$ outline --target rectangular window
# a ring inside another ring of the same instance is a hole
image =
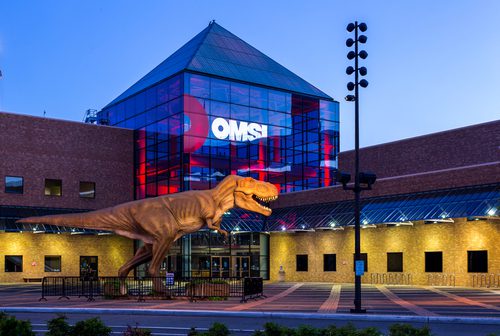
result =
[[[24,184],[23,177],[9,176],[5,176],[5,193],[23,194],[23,188]]]
[[[443,253],[441,252],[425,252],[425,272],[443,272]]]
[[[403,272],[403,253],[401,252],[388,252],[387,255],[387,272]]]
[[[367,253],[361,253],[360,256],[360,260],[364,261],[364,272],[368,272],[368,262]],[[353,270],[355,273],[355,255],[354,253],[353,258],[354,262],[353,263]]]
[[[61,196],[62,194],[62,182],[61,180],[53,179],[45,179],[45,195],[48,196]]]
[[[299,272],[307,272],[308,270],[308,255],[296,255],[296,271]]]
[[[336,270],[336,254],[324,254],[324,272],[335,272]]]
[[[22,272],[23,270],[23,256],[5,256],[5,272]]]
[[[79,194],[81,198],[95,198],[95,182],[80,182]]]
[[[45,264],[44,271],[47,272],[61,272],[61,256],[45,256]]]
[[[482,250],[478,251],[467,251],[468,267],[468,272],[472,272],[487,273],[488,271],[488,260],[487,251],[485,250]]]

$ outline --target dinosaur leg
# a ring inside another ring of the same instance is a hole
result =
[[[152,244],[145,244],[137,250],[135,256],[128,261],[119,269],[118,274],[119,277],[126,277],[132,269],[144,263],[149,261],[152,257]]]
[[[217,231],[221,234],[223,234],[227,239],[228,233],[228,232],[224,230],[221,229],[220,226],[222,220],[215,222],[211,219],[210,218],[206,220],[207,227],[210,229],[213,229]]]
[[[161,278],[159,277],[160,273],[160,266],[166,255],[173,241],[172,237],[158,241],[153,244],[153,255],[152,260],[149,267],[149,273],[153,279],[153,284],[155,292],[161,293],[165,291],[162,285]]]
[[[121,279],[120,282],[120,295],[127,295],[127,288],[125,283],[125,279],[131,270],[136,267],[152,259],[152,244],[145,244],[137,250],[135,256],[128,261],[119,269],[118,274]]]

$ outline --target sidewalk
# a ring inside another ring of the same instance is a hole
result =
[[[165,300],[155,300],[140,302],[133,300],[109,300],[98,298],[93,302],[87,302],[85,298],[72,297],[68,300],[55,297],[47,297],[48,302],[39,302],[41,284],[0,285],[0,310],[11,308],[36,308],[83,309],[92,308],[104,311],[115,310],[139,311],[143,313],[148,310],[157,313],[161,311],[192,312],[216,314],[225,313],[229,315],[236,313],[264,313],[275,316],[279,314],[301,314],[305,316],[326,316],[333,318],[342,314],[348,314],[354,300],[354,287],[350,284],[308,283],[270,283],[265,285],[264,292],[268,297],[241,303],[238,298],[230,298],[225,301],[203,301],[191,302],[185,299]],[[500,291],[496,290],[449,287],[387,286],[363,285],[362,295],[364,308],[368,311],[367,317],[372,315],[403,316],[420,319],[462,318],[495,318],[500,321]]]

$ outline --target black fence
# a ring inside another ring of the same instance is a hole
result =
[[[48,296],[56,296],[60,299],[74,297],[86,297],[88,301],[94,301],[96,296],[107,299],[136,298],[140,301],[148,299],[171,299],[177,297],[186,297],[193,301],[205,298],[225,299],[229,297],[241,297],[241,302],[245,302],[250,298],[254,299],[263,296],[263,278],[242,278],[236,277],[218,278],[196,277],[188,278],[160,277],[132,278],[108,277],[78,277],[45,277],[42,281],[42,296],[39,301],[46,301]]]

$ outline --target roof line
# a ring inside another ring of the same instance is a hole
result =
[[[493,120],[481,123],[454,128],[421,135],[396,140],[382,143],[373,145],[365,146],[359,149],[361,150],[383,146],[391,144],[394,144],[406,141],[437,135],[444,134],[449,132],[453,132],[469,128],[479,127],[491,124],[500,123],[500,119],[496,120]],[[354,152],[354,148],[346,151],[340,152],[339,155],[350,152]]]
[[[383,195],[361,198],[361,202],[371,201],[381,199],[399,197],[414,195],[419,195],[435,193],[450,191],[462,190],[476,188],[480,188],[496,186],[500,186],[500,182],[494,182],[490,183],[475,185],[463,186],[451,188],[444,188],[431,190],[411,192],[409,193],[401,193],[397,194]],[[312,203],[297,205],[291,205],[282,207],[272,208],[272,210],[278,210],[290,208],[299,208],[313,206],[320,206],[324,205],[348,202],[354,202],[354,199],[346,199],[342,200],[329,201],[318,203]],[[340,185],[336,185],[328,188],[337,187],[343,187]],[[311,189],[306,191],[319,190],[317,189]]]
[[[213,29],[215,22],[215,20],[209,23],[209,25],[208,29],[204,29],[206,30],[204,36],[200,39],[200,43],[198,45],[196,49],[193,53],[191,58],[187,64],[184,69],[188,69],[193,61],[194,58],[198,52],[200,48],[204,42],[209,32]]]

